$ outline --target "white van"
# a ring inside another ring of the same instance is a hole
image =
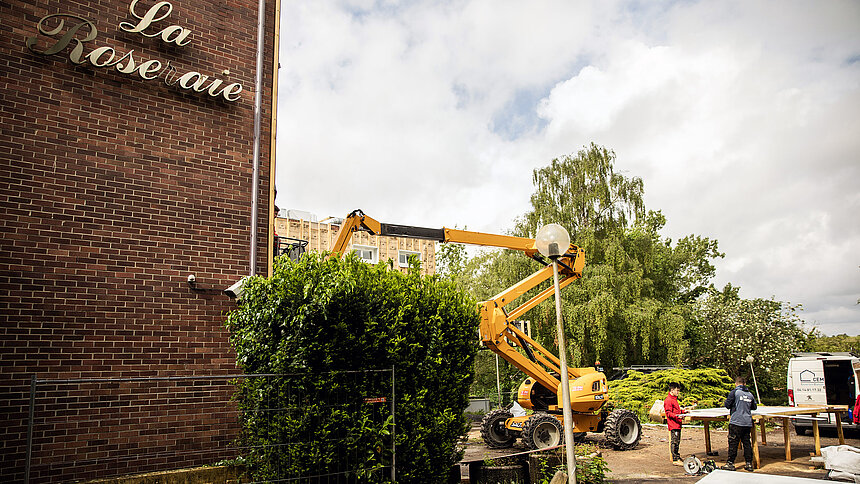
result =
[[[794,353],[789,361],[787,375],[787,389],[790,406],[817,405],[847,405],[849,409],[853,409],[856,397],[860,391],[860,359],[849,353],[836,352],[832,353],[820,352],[816,353]],[[798,418],[794,421],[797,434],[803,434],[812,427],[812,421]],[[835,427],[835,420],[833,414],[827,414],[827,422],[819,421],[819,427]],[[844,425],[853,426],[848,417],[849,413],[845,412],[842,419]],[[818,416],[824,419],[824,414]]]

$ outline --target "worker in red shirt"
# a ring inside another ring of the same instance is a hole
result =
[[[679,451],[682,423],[682,415],[689,412],[690,407],[683,408],[679,405],[678,398],[680,394],[680,385],[673,382],[669,384],[669,391],[664,401],[664,408],[668,427],[670,434],[670,454],[674,465],[683,466]]]

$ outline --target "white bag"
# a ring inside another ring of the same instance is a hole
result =
[[[829,477],[832,479],[844,479],[849,481],[860,482],[860,449],[846,445],[841,445],[837,446],[830,446],[820,449],[825,462],[825,468],[830,470]]]
[[[654,402],[649,412],[649,418],[653,421],[659,423],[663,423],[665,416],[664,401],[659,399]]]

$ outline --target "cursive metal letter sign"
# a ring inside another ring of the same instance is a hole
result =
[[[135,59],[133,49],[123,54],[108,46],[98,46],[86,53],[84,44],[95,41],[98,36],[98,31],[94,23],[84,18],[68,14],[51,14],[41,18],[37,25],[38,33],[53,44],[43,49],[38,48],[40,37],[27,37],[25,45],[31,52],[46,56],[58,54],[71,45],[69,60],[78,65],[88,63],[95,67],[114,68],[120,73],[128,75],[136,75],[145,80],[151,80],[163,76],[166,84],[187,90],[203,93],[216,98],[220,97],[231,102],[237,101],[243,88],[240,83],[225,84],[223,80],[194,71],[189,71],[177,77],[177,69],[168,62],[164,63],[157,59],[147,60]],[[169,1],[162,1],[155,4],[142,15],[138,14],[135,10],[138,0],[132,0],[129,6],[130,14],[137,19],[137,23],[121,22],[118,27],[125,32],[138,33],[149,38],[160,37],[163,42],[181,47],[190,43],[191,31],[178,25],[171,25],[154,32],[146,32],[154,24],[165,19],[171,14],[173,7]]]

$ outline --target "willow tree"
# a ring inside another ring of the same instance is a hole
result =
[[[593,143],[573,156],[566,156],[552,160],[550,165],[533,171],[533,182],[535,190],[531,197],[532,210],[528,212],[518,224],[517,231],[533,236],[539,228],[548,223],[559,223],[569,231],[573,240],[585,248],[596,238],[612,236],[645,216],[643,180],[637,177],[628,178],[614,171],[615,153]]]
[[[604,366],[655,363],[682,363],[688,350],[684,335],[685,327],[691,316],[690,302],[706,290],[714,273],[712,258],[721,257],[715,241],[692,234],[674,243],[658,234],[667,221],[660,211],[646,211],[644,203],[644,184],[639,177],[628,177],[615,171],[615,152],[592,143],[574,155],[554,159],[548,166],[535,170],[533,176],[535,191],[531,198],[531,210],[519,219],[513,232],[519,236],[534,237],[541,225],[558,222],[570,232],[572,241],[587,252],[583,279],[563,290],[562,308],[570,360],[574,365],[590,365],[599,360]],[[538,264],[514,252],[500,252],[485,256],[478,278],[473,278],[473,293],[480,299],[518,281],[538,268]],[[527,314],[539,342],[556,349],[554,306],[550,299]]]

